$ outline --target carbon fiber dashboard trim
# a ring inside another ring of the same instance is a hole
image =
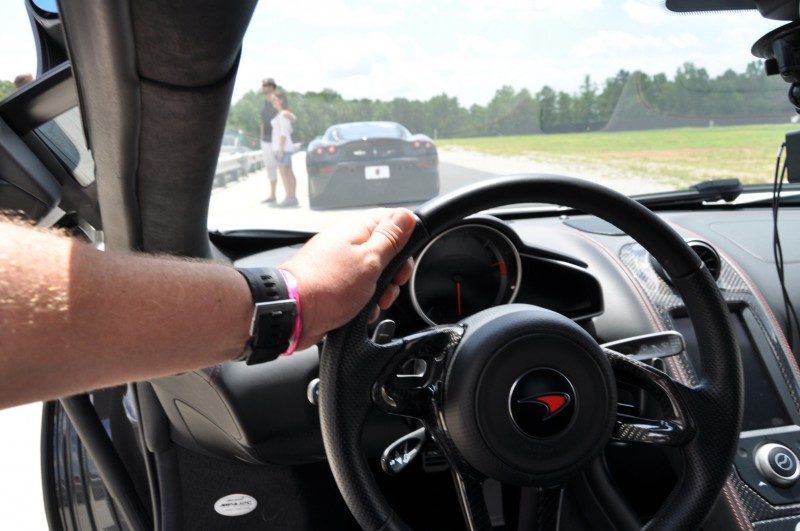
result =
[[[756,322],[769,343],[770,351],[762,354],[773,356],[795,409],[795,413],[800,414],[800,371],[794,358],[771,310],[752,282],[733,260],[718,249],[722,260],[721,274],[717,283],[724,300],[731,305],[745,305],[751,310]],[[672,313],[684,309],[682,301],[673,288],[664,281],[653,269],[647,251],[636,242],[621,247],[619,254],[619,259],[639,285],[656,312],[662,329],[673,329]],[[800,503],[777,506],[769,503],[745,483],[734,468],[722,494],[727,498],[735,496],[737,504],[730,504],[735,514],[738,504],[749,521],[739,523],[752,528],[751,522],[756,523],[758,529],[775,529],[778,522],[784,523],[796,516],[800,517]],[[697,384],[697,377],[686,354],[671,358],[667,366],[671,375],[680,381],[693,385]]]

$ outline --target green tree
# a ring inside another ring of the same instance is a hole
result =
[[[413,132],[443,137],[500,135],[584,130],[602,127],[614,116],[621,116],[627,127],[645,127],[708,123],[720,119],[729,119],[737,123],[760,123],[764,121],[787,120],[792,113],[785,99],[786,85],[778,76],[766,77],[762,62],[753,61],[741,72],[728,70],[713,78],[707,70],[690,62],[682,64],[670,78],[666,73],[647,74],[622,70],[598,84],[587,74],[575,92],[561,91],[545,86],[533,95],[527,88],[500,87],[486,105],[474,104],[466,109],[455,97],[442,93],[425,100],[398,98],[388,101],[363,98],[349,100],[330,88],[302,93],[289,93],[290,108],[296,113],[295,138],[301,142],[307,142],[320,135],[332,124],[354,121],[377,120],[397,121]],[[251,90],[232,105],[227,126],[257,137],[259,129],[259,111],[263,104],[263,95]],[[11,82],[0,82],[0,94],[13,89]]]
[[[554,125],[558,123],[558,112],[556,92],[549,86],[545,86],[535,95],[539,106],[540,114],[540,122],[541,128],[545,131]]]
[[[12,93],[16,91],[16,87],[12,81],[4,80],[0,80],[0,101]]]
[[[590,76],[586,75],[581,86],[574,105],[575,119],[580,123],[585,124],[586,129],[589,129],[590,125],[598,120],[596,105],[597,89]]]
[[[227,123],[227,128],[239,130],[252,137],[257,138],[260,132],[260,110],[264,100],[263,96],[259,92],[253,91],[249,91],[232,106],[229,112]]]
[[[598,120],[601,122],[607,122],[611,117],[618,103],[624,89],[630,78],[630,73],[624,70],[621,70],[613,77],[606,79],[602,92],[597,97],[597,106]]]

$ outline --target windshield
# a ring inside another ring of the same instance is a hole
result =
[[[22,1],[3,2],[2,16],[0,20],[0,49],[4,50],[3,56],[0,62],[0,102],[33,80],[36,72],[36,45],[31,31],[31,27],[26,10],[25,5]]]
[[[332,1],[258,5],[245,40],[228,122],[228,131],[215,178],[209,221],[210,229],[267,228],[317,230],[356,211],[382,205],[417,205],[435,196],[494,176],[523,173],[559,173],[596,181],[631,195],[683,189],[703,180],[737,178],[746,184],[769,183],[773,177],[775,155],[786,132],[797,128],[796,116],[786,97],[788,86],[777,76],[767,77],[762,63],[749,53],[753,41],[781,23],[762,19],[756,11],[700,14],[673,14],[657,0],[582,0],[571,2],[528,0],[411,2],[400,7],[394,1]],[[251,149],[232,149],[242,143]]]

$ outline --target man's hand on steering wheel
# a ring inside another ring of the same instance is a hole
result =
[[[280,267],[289,271],[297,278],[299,291],[303,298],[303,331],[298,347],[302,349],[317,343],[327,331],[335,329],[345,324],[355,317],[373,297],[380,274],[408,241],[414,229],[415,221],[414,215],[408,209],[376,209],[355,222],[351,220],[331,227],[311,239],[294,257]],[[397,297],[401,286],[409,280],[414,265],[410,258],[399,269],[378,300],[372,314],[373,320],[378,314],[378,308],[387,309]]]

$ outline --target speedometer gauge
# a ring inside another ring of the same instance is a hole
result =
[[[521,273],[521,263],[519,253],[509,238],[496,229],[485,225],[469,224],[450,229],[433,239],[420,253],[411,279],[410,288],[412,302],[420,317],[430,324],[451,324],[487,308],[512,302],[518,290]]]

